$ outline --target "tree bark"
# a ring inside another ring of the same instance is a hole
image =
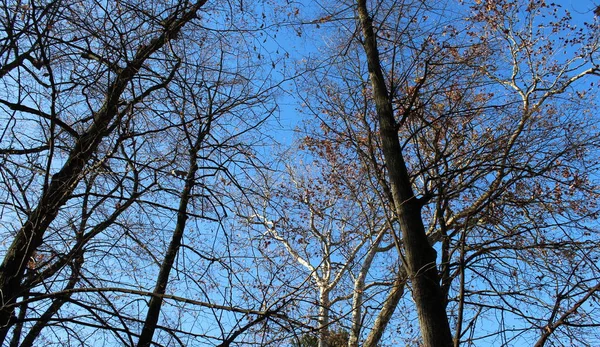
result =
[[[380,63],[376,37],[374,32],[372,20],[367,11],[366,0],[357,0],[358,6],[358,13],[363,35],[363,45],[367,59],[373,97],[380,127],[380,136],[384,158],[388,173],[398,221],[402,231],[404,252],[406,257],[406,266],[412,286],[412,292],[417,310],[423,343],[427,347],[437,347],[452,346],[452,337],[445,308],[445,299],[439,283],[439,277],[436,264],[436,253],[428,241],[421,215],[421,204],[414,194],[400,145],[391,99],[389,95]]]
[[[329,288],[320,288],[319,301],[319,310],[318,331],[319,335],[318,342],[318,347],[328,347],[329,327],[329,313],[331,305],[329,294]]]

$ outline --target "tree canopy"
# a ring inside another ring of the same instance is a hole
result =
[[[136,1],[3,1],[0,16],[0,201],[0,341],[7,346],[252,346],[466,346],[477,345],[594,346],[600,344],[600,160],[597,105],[600,70],[600,21],[597,4],[537,1],[311,0],[292,2]]]

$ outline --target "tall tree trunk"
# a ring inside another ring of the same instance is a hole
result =
[[[377,252],[382,239],[385,234],[385,230],[382,230],[377,236],[366,255],[360,271],[354,283],[352,305],[352,323],[348,343],[348,347],[358,347],[363,320],[362,309],[365,286],[365,281],[370,268]]]
[[[197,161],[198,152],[206,136],[210,132],[212,121],[212,115],[209,115],[206,124],[199,129],[193,148],[190,148],[189,169],[185,177],[185,184],[181,194],[180,203],[178,208],[177,219],[174,231],[164,259],[159,272],[153,293],[156,294],[151,297],[147,313],[137,346],[140,347],[149,347],[156,329],[163,301],[163,294],[165,294],[170,274],[176,257],[181,246],[181,242],[185,229],[188,216],[187,209],[196,180],[196,173],[199,167]]]
[[[319,310],[318,331],[319,335],[318,342],[318,347],[328,347],[329,327],[329,316],[330,308],[331,304],[329,294],[329,288],[320,288],[319,299]]]
[[[392,106],[391,98],[388,93],[380,63],[376,37],[374,32],[372,20],[367,11],[366,0],[358,0],[358,13],[363,35],[363,46],[366,54],[371,83],[373,88],[372,94],[374,99],[380,127],[380,135],[385,163],[387,167],[397,218],[402,231],[404,252],[406,256],[406,266],[412,285],[412,292],[417,310],[423,343],[427,347],[449,347],[453,345],[449,324],[445,309],[445,299],[439,283],[439,277],[436,264],[436,253],[428,241],[421,215],[422,204],[414,195],[398,137],[398,132]]]
[[[404,290],[407,278],[406,272],[401,268],[400,268],[392,287],[385,300],[381,310],[377,316],[372,328],[363,345],[363,347],[377,347],[398,304],[404,294]]]
[[[187,218],[187,208],[194,183],[194,177],[198,166],[194,162],[193,167],[187,175],[185,186],[182,193],[178,210],[176,225],[169,245],[158,275],[153,293],[155,294],[150,298],[149,306],[142,330],[137,345],[139,347],[146,347],[150,346],[158,321],[163,300],[162,294],[165,294],[168,281],[175,259],[180,248],[185,228]],[[196,160],[194,152],[194,161]]]

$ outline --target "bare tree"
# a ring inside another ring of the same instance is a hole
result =
[[[288,170],[280,174],[277,183],[265,182],[262,195],[272,197],[260,208],[258,203],[251,205],[244,217],[250,225],[261,226],[252,231],[257,243],[270,245],[260,253],[273,260],[273,253],[283,253],[286,260],[280,262],[291,271],[298,272],[304,280],[302,285],[310,290],[302,298],[298,292],[293,295],[295,301],[314,302],[318,309],[314,318],[298,315],[297,320],[307,320],[307,324],[316,323],[314,328],[318,333],[317,344],[325,347],[334,326],[348,327],[350,332],[347,338],[357,340],[364,317],[362,311],[363,301],[391,281],[385,276],[379,279],[372,268],[398,267],[396,263],[385,254],[395,245],[388,231],[393,223],[381,208],[376,194],[372,195],[369,186],[370,182],[348,158],[327,156],[334,152],[325,144],[317,144],[317,139],[305,138],[305,142],[321,160],[287,154],[289,161]],[[305,314],[311,311],[309,305],[306,310],[300,312]],[[377,256],[377,267],[373,264]],[[302,161],[305,166],[299,167]]]
[[[227,194],[222,182],[235,182],[240,171],[260,168],[253,149],[244,141],[260,142],[253,133],[275,110],[270,98],[277,82],[263,78],[272,65],[263,65],[259,59],[266,59],[262,47],[248,49],[248,44],[261,45],[252,34],[245,37],[240,29],[223,36],[224,28],[236,25],[242,13],[254,19],[254,11],[196,2],[147,3],[131,1],[106,4],[56,1],[58,2],[3,4],[2,81],[5,87],[0,98],[2,109],[2,237],[13,242],[3,252],[4,259],[0,273],[2,342],[12,333],[11,345],[34,345],[43,339],[49,343],[87,345],[103,340],[125,345],[180,344],[194,339],[230,345],[257,322],[278,316],[282,304],[260,310],[233,300],[228,294],[218,298],[219,287],[236,281],[224,282],[214,273],[232,274],[225,245],[219,223],[226,213]],[[190,318],[215,316],[215,330],[193,329]]]
[[[597,289],[597,270],[589,255],[596,246],[597,186],[595,179],[597,142],[588,103],[594,101],[594,84],[582,84],[583,80],[598,74],[596,21],[578,31],[558,6],[539,3],[487,2],[459,9],[468,13],[466,22],[441,8],[418,2],[381,2],[371,9],[365,2],[340,8],[320,16],[331,29],[341,24],[341,43],[332,46],[334,53],[325,59],[329,63],[304,104],[317,118],[316,132],[329,141],[348,144],[358,160],[391,176],[379,181],[383,192],[394,180],[386,154],[383,137],[391,141],[387,156],[395,156],[404,191],[393,199],[397,208],[419,211],[423,227],[401,227],[403,233],[416,229],[418,244],[430,251],[417,251],[416,268],[407,267],[404,280],[410,282],[413,296],[422,295],[414,277],[417,273],[428,279],[425,264],[440,264],[431,270],[427,289],[437,298],[419,309],[431,310],[430,314],[420,313],[421,318],[454,327],[454,338],[446,328],[431,330],[437,324],[420,322],[425,345],[472,343],[480,339],[529,342],[555,334],[554,323],[564,334],[562,338],[595,341],[594,334],[573,332],[597,326],[591,299]],[[479,323],[494,316],[504,317],[491,332],[477,334]],[[358,7],[362,37],[358,37],[345,20]],[[581,48],[573,56],[560,57],[567,43]],[[555,17],[547,26],[538,25],[543,15]],[[333,155],[348,156],[340,147],[331,146]],[[390,300],[385,312],[393,311],[400,301]],[[507,319],[520,321],[519,329],[510,327]],[[403,234],[401,242],[405,253],[410,243]],[[407,264],[412,260],[409,253],[402,254]],[[563,314],[572,318],[572,324],[562,320]],[[573,315],[578,310],[590,309],[583,315]],[[386,128],[380,119],[385,114],[387,119]],[[370,332],[381,334],[380,328]]]
[[[456,1],[332,1],[315,6],[296,34],[318,29],[328,39],[317,55],[307,56],[296,83],[306,121],[289,151],[263,149],[273,135],[259,131],[277,110],[273,97],[279,82],[273,70],[287,53],[282,43],[266,44],[285,28],[269,21],[271,14],[295,21],[304,9],[292,5],[172,1],[164,3],[129,0],[110,3],[62,1],[2,3],[0,50],[0,183],[0,235],[5,241],[0,269],[0,340],[9,346],[60,345],[271,345],[283,343],[364,346],[391,344],[442,346],[472,344],[598,345],[598,264],[598,120],[592,109],[597,100],[598,17],[591,12],[585,25],[560,6],[542,1],[477,1],[472,5]]]

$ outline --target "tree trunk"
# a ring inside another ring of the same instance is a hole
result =
[[[328,347],[329,325],[329,313],[331,305],[329,295],[329,290],[325,288],[321,288],[319,295],[319,311],[318,332],[319,336],[318,343],[318,347]]]
[[[348,347],[359,347],[359,342],[363,318],[362,313],[362,309],[365,286],[365,282],[368,272],[377,253],[379,245],[385,233],[386,232],[382,230],[377,236],[371,247],[367,253],[359,274],[354,282],[352,306],[352,323],[348,343]]]
[[[404,290],[407,278],[407,273],[400,268],[391,290],[385,300],[382,308],[378,315],[368,336],[364,343],[363,347],[377,347],[400,300],[404,294]]]
[[[41,333],[43,328],[47,326],[51,319],[68,300],[71,295],[67,294],[63,296],[57,297],[43,314],[39,318],[35,325],[32,326],[20,345],[22,347],[30,347],[35,346],[36,340]],[[83,256],[83,250],[80,250],[80,252],[76,257],[70,266],[72,272],[67,284],[63,290],[66,291],[73,289],[80,279],[80,271],[84,261]]]
[[[406,256],[406,266],[412,285],[413,299],[415,300],[424,347],[449,347],[453,345],[449,324],[445,309],[445,299],[439,283],[439,277],[436,264],[436,253],[428,241],[421,215],[422,204],[414,195],[399,141],[391,99],[388,92],[380,64],[376,38],[373,28],[372,20],[369,16],[366,5],[366,0],[358,0],[358,12],[363,34],[363,45],[366,54],[373,95],[380,127],[380,135],[385,163],[387,167],[397,218],[402,231],[404,252]]]
[[[163,301],[162,295],[165,294],[171,269],[172,269],[175,259],[180,248],[187,218],[187,208],[193,186],[194,176],[198,166],[194,164],[194,170],[190,170],[187,177],[185,186],[181,196],[176,225],[169,245],[158,275],[153,293],[155,294],[150,298],[149,306],[142,330],[137,345],[139,347],[146,347],[150,346],[158,321]]]
[[[194,145],[190,150],[189,169],[185,176],[185,184],[181,194],[180,203],[178,208],[177,219],[174,231],[164,259],[159,272],[153,293],[155,294],[150,298],[149,306],[140,337],[138,341],[138,347],[149,347],[156,329],[163,301],[162,295],[165,294],[170,274],[176,257],[181,246],[181,242],[185,229],[188,216],[187,209],[196,180],[196,173],[198,170],[197,156],[201,146],[207,135],[210,131],[212,122],[212,115],[209,115],[206,124],[199,129]]]

